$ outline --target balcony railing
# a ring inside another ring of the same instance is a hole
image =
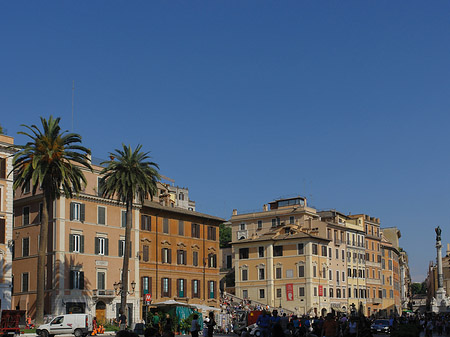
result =
[[[99,297],[108,298],[115,297],[115,293],[114,290],[102,289],[93,289],[93,297]]]

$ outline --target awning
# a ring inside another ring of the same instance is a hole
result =
[[[203,311],[221,311],[221,309],[217,308],[204,305],[200,304],[192,304],[192,306]]]
[[[167,301],[156,303],[152,303],[152,305],[159,306],[171,306],[169,305],[178,306],[186,306],[191,307],[192,305],[185,303],[180,302],[173,300],[167,300]]]

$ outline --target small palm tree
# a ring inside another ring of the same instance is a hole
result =
[[[100,187],[102,192],[102,196],[111,199],[115,198],[126,205],[126,218],[125,241],[121,285],[121,312],[126,313],[126,307],[128,291],[128,284],[129,254],[131,246],[132,211],[133,201],[136,196],[141,204],[148,195],[153,198],[157,191],[157,181],[161,178],[158,172],[159,166],[155,163],[147,160],[150,159],[149,152],[141,152],[142,145],[138,145],[134,151],[130,147],[122,144],[123,148],[122,150],[115,149],[115,153],[110,153],[110,161],[101,162],[105,167],[100,174],[104,176],[100,180]]]
[[[83,166],[91,170],[89,157],[90,151],[77,143],[81,143],[81,136],[73,133],[62,132],[59,125],[60,119],[51,117],[47,120],[41,116],[42,131],[35,125],[30,126],[22,125],[30,131],[17,133],[30,137],[30,141],[23,145],[14,145],[18,151],[13,158],[13,170],[15,177],[13,189],[21,188],[22,192],[31,185],[33,196],[41,186],[43,195],[43,208],[38,256],[37,277],[36,320],[37,325],[43,323],[44,311],[44,287],[45,261],[48,237],[49,206],[62,195],[71,198],[82,189],[82,184],[86,184],[86,180],[82,171]]]

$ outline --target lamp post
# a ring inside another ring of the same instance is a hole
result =
[[[116,282],[113,284],[116,295],[117,296],[121,295],[123,292],[123,288],[122,281],[118,281],[120,282]],[[127,291],[127,294],[130,295],[134,294],[135,292],[136,281],[132,281],[131,284],[132,291]]]

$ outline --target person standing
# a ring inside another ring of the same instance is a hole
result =
[[[192,337],[198,337],[199,331],[200,330],[198,320],[198,316],[199,315],[195,314],[193,315],[193,319],[191,323],[191,327],[190,330]]]
[[[258,317],[257,321],[257,325],[260,327],[261,331],[261,337],[268,337],[269,334],[270,318],[265,310],[263,310],[262,314]]]
[[[213,337],[214,327],[216,324],[214,317],[214,313],[211,311],[209,314],[209,322],[207,323],[208,329],[208,337]]]
[[[357,321],[355,317],[352,317],[349,323],[348,324],[348,328],[349,336],[352,337],[356,337],[358,334],[358,326]]]
[[[120,330],[126,330],[127,326],[127,318],[125,314],[124,314],[122,310],[120,310],[119,315],[119,326]]]
[[[326,319],[324,323],[323,323],[321,336],[324,337],[336,337],[338,332],[338,323],[336,322],[332,313],[328,313],[326,317]]]

